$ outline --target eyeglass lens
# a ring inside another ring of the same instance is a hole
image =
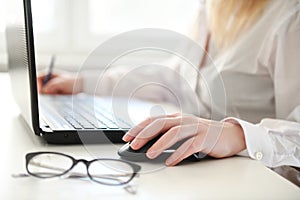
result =
[[[133,178],[134,170],[131,165],[125,162],[118,160],[102,159],[91,161],[88,167],[88,174],[92,180],[102,184],[113,185],[118,185],[123,184],[128,182]],[[38,177],[44,178],[48,178],[60,176],[64,174],[70,170],[73,166],[73,160],[69,157],[64,155],[51,153],[41,153],[43,154],[38,154],[33,157],[28,161],[27,168],[29,173]]]
[[[112,160],[94,160],[90,165],[88,169],[90,175],[94,181],[99,182],[105,184],[113,185],[118,184],[122,184],[128,182],[131,178],[134,172],[132,167],[129,164],[118,161]]]
[[[67,171],[73,166],[73,160],[70,158],[66,156],[57,154],[46,153],[44,154],[39,154],[33,157],[29,162],[27,166],[28,170],[30,173],[43,178],[48,178],[62,175]]]

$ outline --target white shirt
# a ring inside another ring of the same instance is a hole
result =
[[[265,166],[274,167],[283,165],[300,166],[300,28],[300,0],[293,0],[285,1],[277,0],[270,3],[259,20],[230,47],[217,58],[213,42],[211,40],[209,55],[211,59],[207,61],[206,66],[201,69],[200,76],[184,64],[178,64],[173,68],[174,74],[167,68],[161,68],[154,66],[136,70],[124,68],[108,70],[102,78],[101,87],[94,91],[98,77],[84,76],[84,91],[90,93],[96,93],[100,95],[111,95],[118,85],[118,95],[130,95],[137,85],[148,82],[160,83],[142,89],[135,94],[136,97],[157,101],[166,101],[178,104],[178,98],[185,112],[190,112],[199,116],[219,120],[230,120],[241,125],[244,131],[247,149],[242,154],[261,161]],[[201,11],[200,25],[197,42],[204,47],[208,31],[206,19],[206,7],[204,2],[200,9]],[[202,55],[198,52],[190,52],[200,59]],[[160,84],[168,87],[159,87]],[[179,80],[182,76],[184,80]],[[123,81],[119,82],[121,77]]]

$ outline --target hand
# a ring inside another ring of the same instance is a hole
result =
[[[203,119],[195,116],[176,114],[149,118],[134,127],[124,135],[123,140],[127,142],[131,141],[131,147],[135,150],[139,149],[150,140],[163,133],[163,135],[148,150],[146,154],[150,159],[153,159],[160,155],[163,151],[169,148],[179,141],[185,140],[183,144],[165,161],[168,166],[173,166],[194,153],[198,152],[202,152],[216,158],[220,158],[232,156],[245,149],[246,147],[243,130],[239,124],[231,122],[221,122]]]
[[[82,77],[71,74],[66,73],[63,73],[59,74],[52,74],[51,79],[45,84],[47,85],[43,85],[43,80],[44,80],[46,76],[45,74],[41,75],[38,76],[37,81],[38,91],[39,93],[48,94],[53,94],[51,95],[58,94],[74,94],[79,93],[83,91],[83,81]]]

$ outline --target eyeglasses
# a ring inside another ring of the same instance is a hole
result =
[[[60,177],[66,175],[80,162],[84,163],[86,167],[87,171],[87,176],[93,181],[101,184],[108,185],[116,186],[120,185],[124,185],[130,182],[138,173],[141,169],[141,166],[133,163],[117,159],[111,159],[107,158],[101,159],[96,159],[89,161],[82,159],[76,159],[71,156],[62,153],[54,152],[34,152],[26,154],[26,169],[29,174],[35,177],[42,178],[47,178]],[[72,173],[72,176],[79,177],[77,178],[86,177],[86,174],[78,173]]]

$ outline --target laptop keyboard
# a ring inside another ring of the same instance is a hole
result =
[[[129,123],[124,120],[120,118],[115,117],[111,112],[105,110],[105,108],[101,108],[87,105],[83,103],[76,103],[74,106],[78,107],[73,109],[72,108],[69,104],[69,106],[62,109],[64,118],[76,129],[82,129],[80,128],[89,129],[95,129],[93,128],[102,129],[130,129],[131,127],[130,123]]]
[[[119,118],[115,116],[109,111],[105,108],[98,106],[100,105],[95,105],[91,102],[83,101],[76,101],[76,103],[72,102],[60,101],[56,101],[54,102],[55,111],[67,121],[73,128],[78,130],[83,129],[129,129],[133,126],[131,124],[123,119]]]
[[[84,103],[77,103],[73,105],[65,105],[61,108],[59,113],[76,129],[95,129],[93,128],[102,129],[130,129],[131,125],[127,122],[120,118],[117,118],[113,116],[113,114],[105,110],[105,108],[101,108],[87,105]],[[77,106],[73,110],[72,106]]]

